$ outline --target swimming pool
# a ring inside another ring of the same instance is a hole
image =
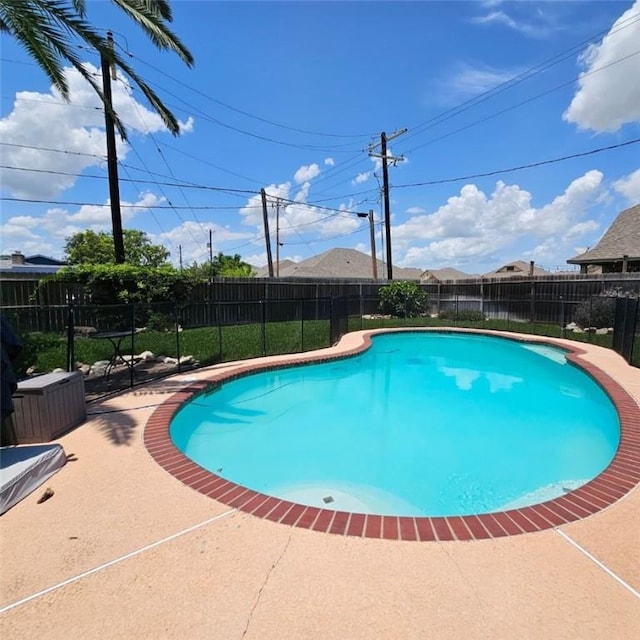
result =
[[[566,360],[566,352],[556,347],[472,334],[427,332],[375,335],[371,348],[351,358],[261,372],[230,381],[182,406],[170,422],[169,433],[176,447],[201,467],[236,485],[295,504],[324,510],[405,517],[449,517],[493,513],[522,508],[566,495],[601,473],[613,459],[621,439],[618,412],[601,386],[583,371]]]

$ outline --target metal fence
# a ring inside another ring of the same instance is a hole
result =
[[[10,310],[6,315],[25,341],[24,366],[23,375],[33,373],[25,367],[37,358],[39,369],[37,373],[58,369],[82,371],[85,375],[85,387],[88,398],[97,397],[167,375],[227,361],[271,355],[300,352],[327,347],[336,342],[347,327],[343,300],[328,298],[316,298],[304,300],[262,300],[242,302],[211,302],[176,305],[172,303],[137,305],[62,305],[46,309],[23,308]],[[64,322],[64,332],[47,332],[51,313]]]
[[[380,296],[368,294],[288,299],[217,301],[102,306],[73,304],[3,308],[10,321],[27,340],[23,362],[30,364],[37,359],[39,372],[61,369],[84,371],[87,395],[95,397],[156,378],[202,366],[233,360],[279,354],[300,352],[331,346],[347,331],[383,326],[439,326],[480,327],[567,338],[594,343],[614,349],[633,365],[640,366],[640,313],[636,297],[592,295],[581,299],[577,293],[552,299],[553,287],[546,290],[544,286],[515,287],[484,287],[479,293],[468,284],[445,291],[441,288],[429,301],[429,312],[418,317],[380,318]],[[518,293],[516,297],[507,300],[505,293]]]

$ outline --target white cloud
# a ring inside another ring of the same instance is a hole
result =
[[[613,186],[616,191],[625,196],[630,205],[640,204],[640,168],[632,173],[614,182]]]
[[[74,185],[78,174],[90,166],[104,166],[106,151],[103,107],[98,97],[90,86],[75,69],[65,68],[65,75],[69,85],[70,104],[64,101],[53,87],[49,93],[23,91],[16,94],[12,112],[0,120],[0,138],[8,145],[3,148],[3,164],[19,168],[36,169],[43,172],[6,169],[0,170],[2,186],[15,197],[39,199],[51,198]],[[114,106],[129,131],[141,135],[166,130],[160,117],[135,100],[128,82],[119,76],[118,81],[112,84]],[[118,158],[125,159],[130,147],[117,138]],[[183,131],[193,130],[193,121],[190,117],[186,123],[180,123]],[[98,74],[98,70],[87,62],[86,67],[90,73]],[[58,149],[64,152],[45,151],[41,148]],[[46,171],[67,173],[72,175],[60,175]]]
[[[409,207],[406,211],[406,213],[413,215],[427,213],[426,209],[416,206],[412,206],[414,207]]]
[[[464,63],[454,74],[445,81],[444,87],[450,98],[459,98],[465,96],[477,95],[488,91],[514,78],[523,71],[519,69],[508,69],[502,70],[487,66],[475,67]]]
[[[355,202],[342,203],[337,209],[329,209],[307,204],[311,182],[305,182],[295,195],[295,199],[291,197],[292,185],[289,181],[278,185],[272,184],[265,188],[268,204],[268,220],[272,246],[275,246],[276,234],[284,245],[280,252],[285,251],[288,243],[301,244],[321,238],[332,238],[351,233],[359,228],[363,222],[351,211],[355,206]],[[249,198],[245,206],[240,209],[243,224],[254,227],[257,233],[262,234],[264,229],[261,198],[259,194]],[[275,206],[277,199],[281,199],[279,208]]]
[[[568,244],[575,243],[576,238],[591,233],[597,228],[597,224],[587,218],[589,209],[597,202],[602,192],[602,173],[593,170],[572,181],[564,192],[542,207],[533,207],[531,194],[517,185],[508,185],[501,181],[497,182],[494,191],[488,196],[475,185],[471,184],[463,186],[459,194],[448,199],[447,203],[431,214],[418,214],[392,229],[395,249],[405,255],[397,262],[402,266],[433,268],[453,263],[460,266],[475,261],[490,260],[508,248],[523,255],[526,249],[515,249],[515,244],[551,241],[558,260],[563,256]]]
[[[370,170],[366,172],[361,172],[350,182],[354,185],[362,184],[363,183],[367,181],[371,175],[371,174]]]
[[[185,268],[193,263],[204,264],[210,260],[210,251],[207,245],[209,240],[209,230],[212,230],[212,246],[211,251],[214,256],[220,251],[227,253],[225,243],[236,242],[240,240],[252,238],[254,234],[240,231],[235,231],[225,226],[210,222],[200,223],[193,221],[185,221],[180,225],[168,231],[149,235],[150,240],[154,243],[166,246],[171,252],[171,260],[174,265],[179,266],[179,247],[182,247],[182,263]]]
[[[599,132],[614,132],[625,124],[640,121],[640,55],[636,55],[640,38],[640,21],[630,22],[631,18],[640,12],[640,0],[636,0],[633,6],[623,13],[600,43],[590,46],[579,59],[585,69],[578,80],[578,89],[563,116],[563,120],[577,125],[582,129],[589,129]],[[600,72],[591,73],[598,69],[604,69]],[[619,60],[618,64],[611,64]]]
[[[111,213],[109,203],[102,205],[85,205],[73,212],[59,207],[49,209],[40,217],[25,215],[10,216],[0,228],[3,248],[10,246],[12,240],[24,252],[40,253],[57,256],[62,256],[65,239],[74,234],[89,229],[97,231],[111,231]],[[153,207],[163,203],[165,199],[149,192],[141,193],[137,202],[120,201],[123,227],[137,215],[147,212]]]
[[[298,184],[300,184],[311,180],[319,175],[321,171],[318,164],[314,163],[310,165],[303,165],[295,172],[294,177],[294,181]]]
[[[530,37],[546,37],[554,28],[548,21],[544,13],[539,10],[536,14],[536,22],[530,21],[516,20],[500,9],[482,16],[478,16],[471,19],[471,22],[482,25],[501,25]]]
[[[335,161],[333,158],[329,157],[328,157],[324,159],[324,164],[331,167],[335,166]]]

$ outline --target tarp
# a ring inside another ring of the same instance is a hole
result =
[[[0,447],[0,515],[5,512],[41,485],[67,463],[67,458],[63,448],[58,444],[47,444],[43,445],[33,445]]]

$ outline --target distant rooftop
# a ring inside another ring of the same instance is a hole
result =
[[[279,278],[310,278],[329,279],[333,278],[348,279],[373,279],[373,265],[371,256],[353,249],[341,248],[335,248],[298,263],[287,260],[280,262]],[[414,280],[420,280],[422,269],[404,268],[393,266],[393,279]],[[376,259],[377,275],[377,280],[387,280],[387,268],[386,263]],[[268,267],[261,267],[257,273],[257,277],[268,277]],[[274,263],[274,276],[276,272],[276,267]]]
[[[0,272],[6,273],[25,274],[48,274],[55,273],[62,267],[67,263],[51,257],[40,254],[36,254],[31,256],[25,256],[19,251],[15,251],[11,254],[6,254],[0,255]]]
[[[590,265],[620,261],[626,256],[631,260],[640,260],[640,203],[621,212],[594,248],[593,248],[566,261],[571,264]]]

